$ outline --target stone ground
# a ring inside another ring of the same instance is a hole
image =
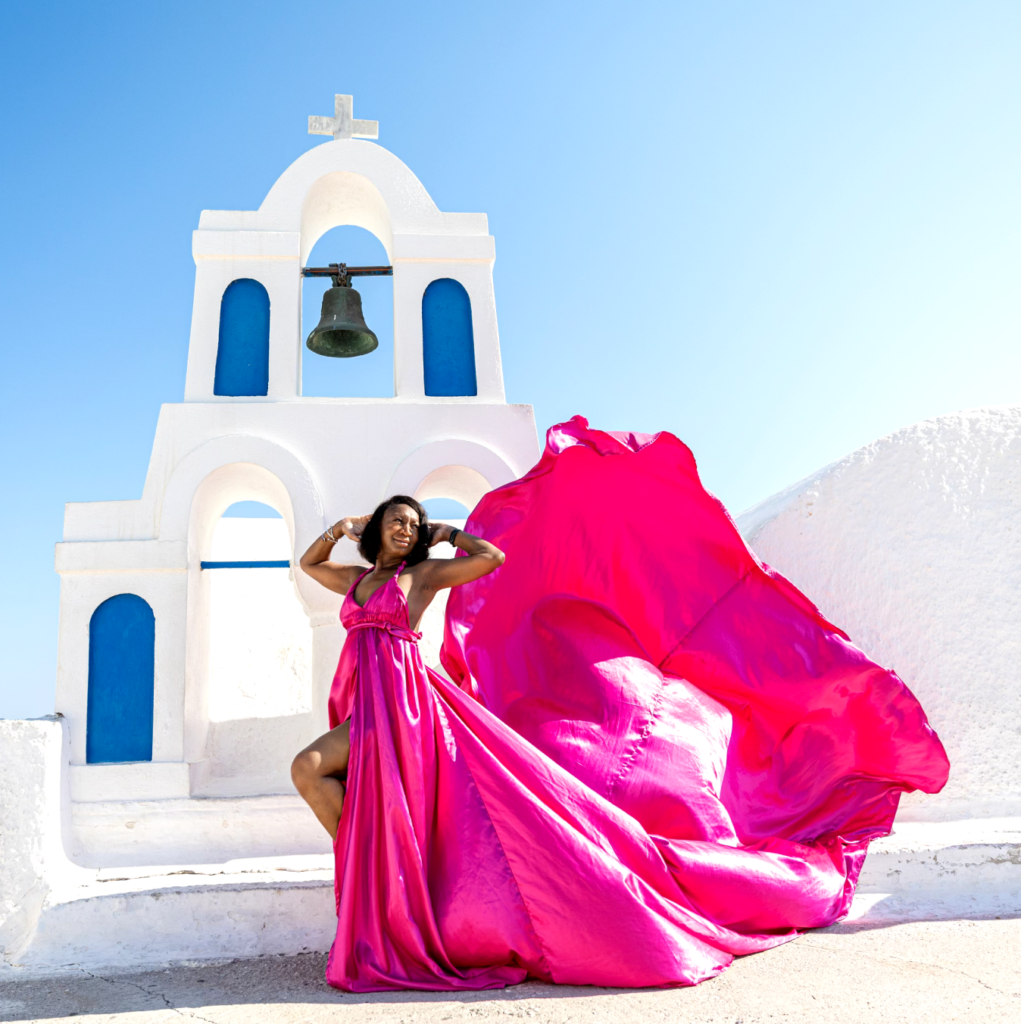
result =
[[[847,922],[811,933],[772,951],[739,959],[719,977],[694,988],[663,990],[625,990],[555,986],[530,982],[507,990],[456,995],[407,992],[351,996],[331,990],[322,982],[326,956],[313,954],[177,966],[137,973],[79,973],[57,977],[0,981],[0,1020],[50,1022],[74,1019],[92,1024],[186,1024],[190,1020],[230,1024],[298,1024],[382,1022],[425,1024],[442,1021],[547,1022],[749,1024],[791,1022],[837,1024],[917,1022],[1021,1022],[1021,914],[1007,918],[893,922]]]

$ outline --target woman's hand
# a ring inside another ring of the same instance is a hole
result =
[[[430,533],[429,546],[431,547],[437,544],[448,540],[455,528],[445,523],[438,523],[430,523]]]
[[[360,540],[366,526],[371,519],[371,515],[365,515],[358,517],[346,517],[336,523],[334,527],[334,533],[340,532],[347,537],[356,543]]]
[[[331,555],[340,536],[346,536],[357,543],[371,517],[367,515],[358,517],[346,517],[338,521],[325,533],[314,540],[299,562],[302,571],[318,582],[327,589],[340,594],[345,594],[364,570],[364,566],[335,564],[331,560]]]

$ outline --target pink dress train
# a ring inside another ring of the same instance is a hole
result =
[[[636,986],[694,984],[721,972],[734,956],[766,949],[846,914],[870,838],[888,833],[902,791],[941,789],[949,772],[945,753],[917,702],[897,676],[871,662],[794,587],[750,553],[723,507],[702,489],[690,451],[674,436],[599,433],[578,418],[550,429],[542,459],[528,475],[484,497],[467,526],[508,554],[501,570],[450,592],[442,661],[457,686],[423,665],[396,577],[358,607],[350,590],[340,614],[348,633],[330,699],[331,726],[352,719],[347,797],[335,847],[338,927],[326,980],[344,990],[492,988],[534,977],[561,983]]]

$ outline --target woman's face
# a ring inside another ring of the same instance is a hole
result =
[[[388,561],[403,557],[410,553],[418,538],[419,520],[417,512],[408,506],[400,504],[390,506],[384,514],[381,526],[381,555]]]

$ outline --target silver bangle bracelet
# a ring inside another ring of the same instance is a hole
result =
[[[337,540],[333,533],[332,524],[322,535],[321,539],[326,542],[336,544]]]

